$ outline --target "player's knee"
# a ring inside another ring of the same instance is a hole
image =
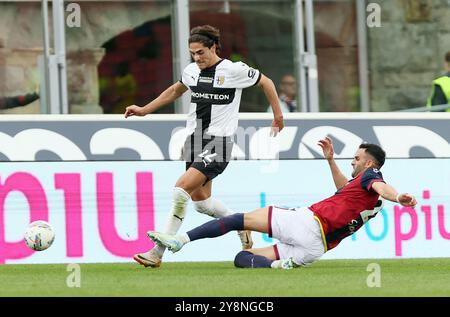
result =
[[[214,216],[214,211],[213,213],[211,200],[209,197],[208,199],[199,201],[194,201],[194,208],[197,212],[208,215],[209,216]]]
[[[252,253],[247,250],[243,251],[241,251],[235,256],[234,263],[235,267],[242,268],[244,268],[249,267],[250,259],[253,255]]]
[[[211,197],[211,193],[209,193],[201,189],[198,189],[191,194],[192,199],[194,202],[198,202],[207,200]]]

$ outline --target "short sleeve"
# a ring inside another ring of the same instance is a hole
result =
[[[181,77],[180,82],[184,85],[189,88],[188,79],[189,78],[187,73],[186,70],[187,69],[184,69]]]
[[[196,85],[196,78],[198,74],[198,72],[196,72],[196,67],[195,63],[192,63],[188,65],[184,68],[180,81],[183,85],[184,85],[189,89],[191,88],[189,87]]]
[[[376,182],[385,182],[381,173],[378,169],[368,168],[364,173],[361,180],[361,186],[367,191],[373,190],[372,189],[372,184]]]
[[[247,88],[256,85],[260,80],[262,75],[259,70],[250,67],[246,64],[242,62],[236,62],[233,66],[233,86],[236,88]]]

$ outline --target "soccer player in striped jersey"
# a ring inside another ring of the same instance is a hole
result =
[[[383,166],[385,159],[385,153],[377,144],[361,144],[352,161],[353,171],[351,180],[347,179],[336,165],[332,140],[328,137],[318,141],[329,164],[337,191],[334,195],[307,208],[299,208],[285,209],[273,206],[263,208],[247,213],[239,213],[217,220],[211,221],[184,234],[176,236],[149,231],[148,235],[151,239],[175,252],[181,249],[186,243],[200,239],[220,236],[232,230],[250,230],[267,233],[281,242],[269,247],[245,250],[238,253],[235,259],[235,266],[240,267],[250,267],[259,268],[263,267],[289,269],[310,264],[318,259],[326,252],[334,248],[346,237],[354,233],[382,209],[382,198],[398,203],[404,206],[413,207],[417,204],[414,196],[406,193],[400,194],[391,186],[385,183],[379,169]]]
[[[124,117],[135,116],[145,116],[174,101],[190,89],[191,100],[186,127],[188,134],[183,149],[183,155],[186,162],[186,172],[177,180],[173,193],[173,202],[165,232],[169,234],[176,234],[185,216],[187,203],[192,200],[197,211],[219,219],[233,213],[221,202],[211,196],[213,179],[223,172],[227,166],[230,159],[233,144],[232,138],[238,126],[238,115],[242,89],[257,85],[262,89],[273,110],[272,135],[276,135],[284,126],[283,118],[276,89],[272,81],[258,70],[250,67],[242,62],[235,62],[219,57],[220,47],[220,33],[218,29],[208,25],[192,28],[189,39],[189,49],[194,62],[188,65],[184,70],[180,80],[164,91],[159,97],[142,107],[135,105],[127,106]],[[152,267],[159,267],[165,250],[164,246],[158,245],[149,251],[135,255],[134,259],[142,265]],[[250,231],[240,230],[239,235],[244,250],[252,247],[252,241]]]

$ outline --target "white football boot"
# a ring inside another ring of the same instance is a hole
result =
[[[283,269],[288,270],[299,267],[301,266],[294,261],[292,257],[291,258],[285,259],[277,260],[272,263],[271,267],[275,269]]]
[[[161,266],[161,257],[153,248],[149,251],[144,253],[135,254],[133,258],[135,261],[144,266],[147,267],[157,268]]]
[[[151,239],[158,244],[166,247],[171,251],[174,253],[179,251],[184,245],[183,241],[178,240],[176,236],[171,235],[158,232],[154,231],[149,231],[147,234],[150,239]]]

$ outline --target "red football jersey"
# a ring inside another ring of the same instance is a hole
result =
[[[320,221],[323,229],[323,233],[327,244],[327,249],[330,250],[337,246],[341,240],[357,231],[367,221],[373,217],[370,212],[365,212],[368,210],[373,210],[378,202],[379,194],[372,189],[373,182],[384,182],[381,172],[376,169],[369,168],[365,170],[356,177],[348,182],[345,186],[340,189],[332,196],[309,207]]]

